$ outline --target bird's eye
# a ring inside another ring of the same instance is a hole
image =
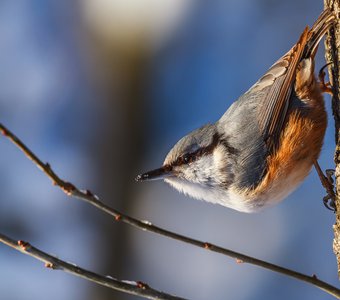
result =
[[[192,162],[196,159],[195,155],[192,153],[189,153],[185,154],[177,158],[177,159],[173,164],[173,165],[177,165],[188,164]]]
[[[190,154],[187,154],[183,156],[183,160],[185,163],[189,163],[192,159]]]

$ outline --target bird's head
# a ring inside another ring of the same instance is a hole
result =
[[[208,200],[206,193],[215,189],[227,187],[231,182],[231,165],[230,161],[231,151],[225,140],[218,132],[215,124],[208,124],[192,132],[180,139],[170,151],[165,159],[162,167],[137,176],[136,180],[141,181],[162,179],[178,190],[195,198]]]

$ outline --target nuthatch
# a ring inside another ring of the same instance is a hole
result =
[[[136,181],[162,179],[178,190],[195,198],[222,205],[243,212],[255,212],[279,202],[295,189],[309,173],[320,153],[327,124],[327,120],[321,86],[314,74],[314,61],[319,42],[335,21],[335,16],[328,10],[324,10],[310,30],[306,28],[296,44],[282,57],[243,95],[239,97],[216,123],[205,125],[180,139],[167,155],[162,167],[137,176]]]

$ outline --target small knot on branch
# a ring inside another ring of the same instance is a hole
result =
[[[69,196],[71,196],[76,189],[76,188],[72,183],[68,182],[66,182],[62,181],[60,185],[61,189]]]
[[[86,196],[93,197],[94,197],[94,195],[90,190],[86,190],[85,192]]]
[[[209,243],[205,242],[204,245],[204,249],[210,250],[212,247],[213,246]]]
[[[3,136],[8,136],[8,132],[5,128],[1,128],[0,131]]]
[[[47,268],[54,269],[52,270],[57,269],[56,265],[50,262],[46,262],[48,263],[45,263],[45,267]]]
[[[27,251],[31,246],[29,243],[22,240],[20,240],[17,242],[18,246],[19,246],[25,251]]]
[[[150,287],[145,283],[141,281],[138,281],[137,283],[137,287],[144,290]]]

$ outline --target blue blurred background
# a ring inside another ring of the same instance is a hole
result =
[[[322,1],[216,0],[92,0],[72,1],[34,0],[24,1],[2,0],[0,4],[0,120],[26,142],[44,161],[48,161],[59,175],[80,187],[94,191],[108,204],[130,215],[186,235],[223,246],[309,274],[315,273],[320,278],[333,284],[338,285],[335,257],[332,252],[332,226],[335,216],[322,205],[323,190],[314,170],[301,187],[280,205],[258,214],[244,214],[184,197],[161,182],[134,183],[135,174],[160,166],[167,152],[180,137],[204,123],[216,121],[236,98],[247,90],[266,70],[270,65],[293,45],[306,25],[311,25],[322,10]],[[91,270],[122,279],[140,280],[162,290],[192,299],[333,299],[314,287],[246,264],[236,264],[234,260],[112,221],[109,217],[86,204],[70,198],[51,185],[50,181],[7,140],[1,138],[0,177],[1,184],[0,231],[14,238],[27,240],[46,251]],[[61,272],[45,269],[42,264],[0,244],[0,298],[8,300],[53,299],[138,299],[93,284]],[[329,125],[320,162],[323,168],[333,168],[334,133],[329,98],[326,98]],[[323,65],[323,47],[319,48],[317,70]]]

